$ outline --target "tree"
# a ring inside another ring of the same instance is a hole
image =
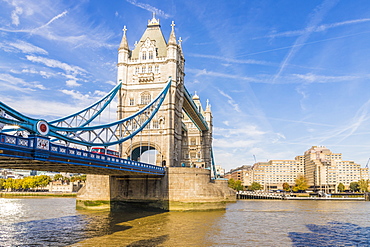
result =
[[[228,180],[228,185],[230,188],[234,188],[235,184],[235,180],[232,178]]]
[[[239,191],[239,190],[243,190],[244,187],[243,186],[240,180],[235,181],[235,180],[231,178],[231,179],[228,180],[228,186],[233,189]]]
[[[59,174],[58,174],[54,175],[53,181],[54,180],[55,181],[59,180],[63,180],[63,175]]]
[[[369,184],[369,180],[366,180],[362,179],[358,181],[358,187],[360,192],[368,192],[369,190],[368,191]]]
[[[45,175],[39,175],[41,176],[37,176],[35,177],[36,183],[37,186],[35,187],[45,187],[51,182],[51,178],[49,176]]]
[[[337,187],[338,191],[343,192],[345,189],[345,187],[343,183],[339,183]]]
[[[37,185],[35,177],[31,176],[29,177],[25,177],[22,182],[22,188],[27,190],[28,189],[32,189],[37,187]]]
[[[300,191],[304,191],[309,188],[308,183],[308,181],[306,177],[302,175],[300,175],[295,179],[295,183],[296,183],[294,187],[293,186],[293,191],[296,192]]]
[[[243,190],[244,188],[244,187],[241,182],[242,181],[239,180],[235,181],[234,188],[233,189],[237,191]]]
[[[359,190],[359,186],[358,182],[351,182],[349,188],[350,186],[350,190],[353,192],[358,192]]]
[[[251,186],[248,187],[248,189],[253,191],[257,190],[261,190],[262,189],[262,185],[257,182],[253,182],[251,185]]]
[[[0,179],[0,190],[4,189],[4,187],[5,179],[1,178]]]
[[[289,184],[285,182],[284,184],[283,182],[282,188],[283,186],[283,190],[288,192],[289,190],[290,192],[290,185]]]

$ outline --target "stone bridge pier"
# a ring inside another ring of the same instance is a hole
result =
[[[211,180],[210,170],[206,169],[182,167],[168,167],[164,177],[156,177],[148,175],[135,175],[119,176],[97,175],[88,175],[85,187],[77,194],[77,208],[82,209],[93,209],[112,210],[124,207],[144,207],[160,209],[166,211],[210,210],[214,210],[225,209],[227,203],[236,202],[236,195],[234,191],[228,187],[227,180]]]

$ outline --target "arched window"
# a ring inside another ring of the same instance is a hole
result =
[[[149,51],[149,59],[153,59],[153,51]]]
[[[147,56],[147,55],[146,51],[143,51],[142,54],[142,60],[146,60]]]
[[[195,138],[191,138],[191,145],[196,145],[196,139]]]
[[[141,94],[141,104],[146,105],[150,103],[151,99],[151,97],[149,93],[147,92],[145,92]]]

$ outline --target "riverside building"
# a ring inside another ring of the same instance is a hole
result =
[[[282,189],[283,183],[287,183],[291,186],[295,186],[295,179],[302,174],[306,177],[311,190],[322,190],[328,192],[336,192],[337,186],[341,183],[348,189],[351,182],[357,182],[362,179],[369,180],[369,168],[363,168],[358,164],[353,161],[343,161],[341,153],[334,153],[324,146],[313,146],[305,152],[304,155],[296,156],[294,160],[271,160],[267,162],[257,162],[252,166],[243,166],[232,170],[225,175],[225,178],[232,178],[235,180],[241,180],[243,185],[247,188],[251,183],[256,182],[262,185],[265,190]],[[249,169],[243,168],[249,167]]]

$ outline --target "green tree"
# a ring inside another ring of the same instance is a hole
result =
[[[360,192],[368,192],[369,190],[368,191],[369,184],[369,180],[366,180],[362,179],[358,181],[358,187]]]
[[[22,179],[17,179],[9,178],[7,179],[6,179],[4,184],[4,188],[8,190],[18,190],[22,188]]]
[[[296,183],[294,187],[293,186],[293,190],[294,192],[303,191],[307,190],[309,186],[308,185],[308,181],[306,177],[302,175],[300,175],[295,179],[295,183]]]
[[[343,183],[339,183],[337,187],[338,191],[343,192],[345,189],[345,187]]]
[[[231,179],[228,180],[228,186],[233,189],[239,191],[239,190],[243,190],[244,187],[243,186],[240,180],[235,181],[235,180],[231,178]]]
[[[351,182],[349,188],[350,186],[350,190],[353,192],[358,192],[359,190],[359,186],[358,182]]]
[[[4,187],[5,179],[1,178],[0,179],[0,190],[4,189]]]
[[[261,190],[262,189],[262,185],[257,182],[253,182],[251,185],[251,186],[248,187],[248,189],[253,191],[257,190]]]
[[[31,176],[30,177],[26,177],[21,180],[23,180],[22,183],[22,188],[27,190],[28,189],[32,189],[37,187],[37,185],[35,177]]]
[[[55,181],[59,180],[63,180],[63,176],[61,174],[58,174],[54,175],[53,181],[54,180]]]
[[[41,176],[37,176],[35,177],[36,183],[36,187],[45,187],[51,182],[51,178],[49,176],[45,175],[39,175]]]
[[[284,184],[283,182],[282,188],[283,186],[283,190],[288,192],[289,190],[290,192],[290,185],[289,184],[285,182]]]
[[[235,181],[234,188],[233,189],[237,191],[243,190],[244,188],[244,187],[241,182],[242,181],[239,180]]]
[[[9,190],[13,189],[14,185],[14,179],[12,178],[8,178],[8,180],[7,178],[3,184],[3,187],[8,190]]]
[[[235,180],[232,178],[228,180],[228,185],[230,188],[234,188],[235,184]]]

